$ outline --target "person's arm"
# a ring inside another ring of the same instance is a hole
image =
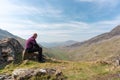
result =
[[[35,46],[39,48],[40,47],[37,43],[35,39],[34,42],[34,46]]]

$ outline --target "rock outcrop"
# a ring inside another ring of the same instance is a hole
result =
[[[4,75],[0,75],[0,80],[12,80],[12,76],[9,74],[2,74]]]
[[[38,68],[36,69],[26,69],[22,68],[20,69],[15,69],[12,73],[12,75],[7,74],[1,75],[0,76],[0,80],[66,80],[66,78],[60,70],[53,69],[49,68],[43,69]]]
[[[22,56],[23,47],[21,45],[16,39],[12,38],[5,38],[7,39],[0,40],[0,64],[2,64],[4,62],[9,62],[15,60],[13,61],[18,61],[21,57],[22,59],[21,54]]]
[[[65,80],[65,77],[64,77],[62,72],[58,70],[52,69],[46,68],[48,69],[43,69],[37,68],[39,69],[18,69],[14,70],[12,74],[12,78],[16,80],[32,80],[30,79],[37,80],[52,80],[50,79],[55,80]]]

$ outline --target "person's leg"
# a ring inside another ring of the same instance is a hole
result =
[[[42,50],[42,49],[43,48],[39,47],[39,51],[37,52],[39,52],[38,59],[40,61],[44,61],[43,59]]]
[[[28,53],[36,52],[40,53],[38,55],[38,59],[39,61],[43,61],[42,50],[42,48],[41,47],[37,48],[39,47],[35,47],[32,49],[28,49],[28,51],[27,49]]]
[[[25,50],[29,53],[37,52],[40,51],[36,48],[30,48],[32,49],[27,49]]]

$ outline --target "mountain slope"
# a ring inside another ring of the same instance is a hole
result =
[[[73,47],[77,46],[75,47],[80,46],[86,44],[90,44],[99,42],[110,39],[111,38],[116,36],[120,36],[120,25],[118,25],[118,26],[114,28],[114,29],[109,32],[105,33],[102,34],[92,38],[88,40],[83,42],[79,42],[72,45],[69,47]]]
[[[5,30],[0,29],[0,39],[11,37],[15,37],[13,38],[17,37],[7,31]]]
[[[48,48],[55,47],[67,46],[77,43],[77,41],[69,40],[68,41],[62,42],[50,42],[52,43],[41,42],[41,46],[42,44],[43,46]]]
[[[21,44],[23,46],[24,46],[25,40],[17,36],[16,36],[5,30],[0,29],[0,39],[7,38],[14,38],[18,40]]]
[[[67,51],[63,50],[69,55],[70,59],[79,60],[93,60],[102,59],[100,60],[104,59],[107,60],[113,58],[117,58],[120,54],[120,37],[115,37],[113,38],[108,40],[98,43],[90,45],[84,45],[80,47],[74,48],[74,50],[69,50],[68,54]]]
[[[67,59],[70,60],[81,61],[79,60],[87,61],[85,60],[90,61],[90,60],[94,61],[92,60],[104,59],[106,60],[116,58],[120,55],[120,26],[115,27],[113,30],[112,30],[109,32],[99,35],[88,40],[83,42],[76,43],[70,46],[65,46],[61,48],[53,49],[51,52],[50,50],[51,54],[55,54],[54,49],[55,50],[59,51],[57,52],[59,53],[55,53],[58,54],[59,54],[63,56],[67,56]],[[60,51],[60,54],[59,52]],[[62,60],[62,57],[61,58]]]

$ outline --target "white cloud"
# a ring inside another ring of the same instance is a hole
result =
[[[70,38],[81,40],[82,37],[82,41],[84,39],[90,38],[89,34],[90,35],[92,36],[92,37],[102,33],[110,31],[111,29],[120,24],[120,16],[115,17],[113,20],[100,21],[98,22],[91,23],[76,21],[61,22],[55,23],[42,23],[36,22],[33,20],[22,20],[12,19],[8,19],[8,21],[5,21],[7,18],[4,20],[0,19],[0,28],[1,28],[10,32],[21,37],[26,39],[30,36],[35,32],[37,32],[40,36],[40,38],[37,38],[40,40],[45,41],[43,40],[48,41],[46,40],[50,41],[54,41],[56,40],[57,42],[57,39],[62,41],[62,39],[66,40],[68,39],[72,39]],[[73,38],[76,36],[78,36],[78,38]],[[12,22],[9,21],[12,20]],[[51,38],[50,39],[50,40],[47,39]],[[89,37],[84,37],[87,36]]]
[[[95,2],[97,0],[77,0],[75,1],[86,2]]]
[[[86,2],[92,2],[95,3],[93,2],[98,3],[116,3],[120,0],[77,0],[75,1]]]
[[[92,37],[102,33],[107,32],[109,31],[120,23],[120,19],[119,16],[115,18],[116,19],[105,21],[101,21],[92,23],[88,23],[84,22],[73,21],[58,23],[37,23],[33,21],[27,20],[29,21],[22,21],[26,24],[20,24],[4,23],[0,24],[1,27],[0,28],[7,30],[12,33],[26,39],[31,36],[34,32],[37,32],[38,33],[40,37],[38,39],[41,41],[52,41],[59,40],[57,41],[61,40],[62,41],[66,39],[67,40],[71,39],[71,38],[79,40],[83,40],[91,37],[89,35],[93,36]],[[78,36],[77,38],[73,38],[77,36]],[[87,36],[89,37],[84,37]]]
[[[75,0],[78,2],[87,2],[92,3],[96,5],[96,7],[100,8],[100,9],[108,7],[113,8],[117,6],[118,4],[119,2],[120,4],[120,1],[118,0]]]
[[[0,0],[0,15],[3,15],[10,14],[11,9],[13,9],[13,5],[10,4],[8,0]]]
[[[57,17],[61,16],[62,10],[57,9],[54,7],[49,5],[47,6],[43,6],[41,7],[28,5],[24,4],[25,5],[21,4],[17,4],[13,3],[9,0],[0,0],[0,17],[4,16],[15,15],[33,15],[46,16]]]
[[[118,4],[120,1],[118,0],[99,0],[97,1],[96,2],[98,6],[99,4],[99,8],[107,8],[105,7],[115,8]]]
[[[25,18],[19,19],[13,16],[9,17],[9,15],[15,15],[13,14],[22,15],[33,15],[38,14],[42,16],[60,17],[61,17],[62,11],[62,10],[57,9],[52,6],[48,4],[47,6],[43,7],[39,7],[27,5],[14,4],[9,1],[11,0],[0,0],[0,28],[1,28],[10,32],[21,37],[26,39],[31,36],[34,32],[37,32],[40,36],[38,39],[41,41],[53,41],[62,40],[60,41],[72,39],[81,40],[86,39],[91,36],[88,35],[90,35],[95,36],[102,33],[106,32],[110,30],[114,27],[118,25],[120,22],[120,18],[119,16],[112,20],[104,21],[102,21],[91,23],[76,21],[61,22],[55,23],[41,23],[34,21],[36,20],[24,19]],[[119,0],[78,0],[81,1],[95,3],[95,4],[99,4],[99,6],[104,6],[108,5],[113,6],[113,7],[117,5],[117,1]]]

